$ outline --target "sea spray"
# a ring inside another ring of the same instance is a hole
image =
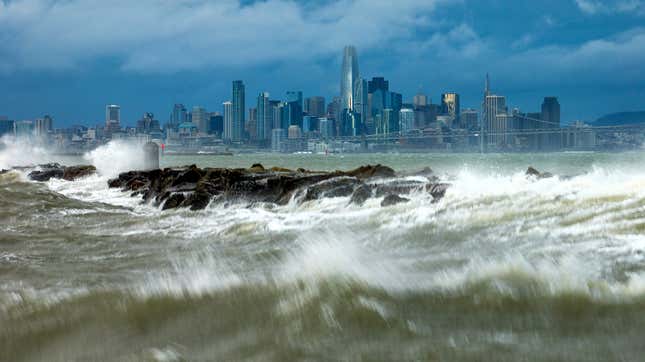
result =
[[[89,152],[84,155],[84,159],[97,168],[97,172],[102,175],[108,177],[116,177],[119,173],[127,171],[143,169],[145,165],[144,161],[143,146],[140,142],[118,140],[114,140],[104,145],[99,147],[94,150]]]
[[[36,145],[29,138],[18,138],[6,135],[0,138],[0,169],[8,169],[15,166],[22,166],[33,165],[50,162],[56,158],[43,146]]]

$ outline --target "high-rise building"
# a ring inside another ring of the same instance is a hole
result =
[[[187,111],[186,107],[182,104],[175,104],[171,113],[169,122],[172,127],[176,127],[180,124],[186,122],[188,119]]]
[[[145,112],[141,119],[137,121],[137,125],[136,129],[137,133],[145,134],[156,133],[160,132],[160,126],[159,121],[154,118],[154,114],[150,112]]]
[[[356,50],[354,46],[345,46],[343,53],[343,60],[342,64],[340,88],[341,98],[341,110],[346,109],[353,110],[353,96],[354,84],[359,76],[359,70]]]
[[[552,133],[545,134],[542,141],[544,145],[542,150],[556,150],[561,148],[562,140],[560,129],[561,128],[560,111],[560,106],[557,97],[545,97],[541,107],[541,112],[542,128],[549,129],[553,129]]]
[[[319,119],[319,127],[322,139],[328,139],[334,137],[334,128],[333,120],[325,117]]]
[[[302,137],[301,130],[301,129],[299,126],[295,125],[291,125],[288,129],[288,139],[298,139]]]
[[[484,106],[483,119],[482,119],[484,130],[487,134],[487,140],[486,138],[487,145],[495,147],[501,144],[505,141],[505,136],[499,132],[505,132],[506,128],[506,118],[500,119],[498,115],[507,113],[506,100],[504,96],[499,96],[490,94],[485,97]]]
[[[121,121],[120,112],[120,105],[106,105],[106,125],[105,127],[107,132],[115,132],[120,130],[120,119]]]
[[[419,109],[426,106],[428,103],[428,99],[426,95],[421,93],[418,93],[418,94],[414,96],[413,101],[414,109]]]
[[[347,137],[351,137],[360,135],[362,128],[360,118],[360,114],[351,110],[347,109],[343,109],[341,112],[340,119],[338,123],[339,128],[338,133],[339,136]]]
[[[224,122],[223,137],[222,137],[225,141],[229,141],[233,140],[234,125],[233,112],[233,106],[232,102],[228,101],[223,103],[223,118]]]
[[[311,116],[316,117],[324,117],[326,113],[325,112],[325,98],[321,96],[315,96],[313,97],[309,97],[304,100],[304,112]]]
[[[318,118],[313,116],[305,115],[307,116],[303,116],[303,121],[302,132],[305,133],[311,132],[315,130],[317,125]]]
[[[392,115],[390,127],[390,132],[395,132],[399,131],[399,113],[402,108],[402,94],[394,92],[390,92],[390,97],[389,108],[392,109]]]
[[[273,123],[270,128],[271,130],[274,129],[280,129],[282,124],[282,102],[278,100],[270,100],[269,102],[270,108],[272,112],[272,119]]]
[[[210,120],[208,116],[206,109],[200,106],[194,106],[192,110],[192,122],[198,129],[199,133],[206,134],[209,132],[209,126]]]
[[[43,137],[47,135],[48,133],[52,131],[53,127],[53,120],[49,115],[45,115],[43,118],[37,119],[35,120],[34,129],[35,135],[38,137]]]
[[[327,111],[327,116],[328,118],[332,118],[337,121],[340,119],[340,114],[342,110],[341,108],[341,104],[342,102],[340,97],[334,97],[330,103],[328,104]]]
[[[285,129],[277,128],[272,130],[271,143],[272,151],[275,152],[279,152],[283,149],[282,148],[284,142],[287,137],[287,130]]]
[[[240,141],[244,139],[245,119],[245,87],[243,81],[237,80],[232,82],[232,125],[230,137],[231,141]],[[225,118],[226,120],[226,113]]]
[[[544,128],[560,128],[561,125],[560,120],[560,105],[558,101],[557,97],[545,97],[541,107],[541,118],[544,123],[549,126]]]
[[[263,92],[258,95],[257,102],[257,108],[256,132],[258,140],[265,140],[270,139],[271,135],[271,131],[273,128],[273,118],[274,112],[271,106],[268,92]]]
[[[401,134],[405,134],[414,129],[415,129],[415,123],[414,110],[409,108],[404,108],[400,110],[399,121],[400,122],[399,129]]]
[[[258,140],[257,127],[257,108],[255,107],[251,107],[253,108],[249,108],[249,115],[246,122],[246,128],[245,130],[247,134],[249,139],[254,140]]]
[[[368,85],[365,79],[360,78],[355,81],[354,87],[354,93],[353,97],[354,105],[354,112],[360,116],[360,121],[361,129],[354,132],[357,134],[362,134],[366,133],[365,126],[369,118],[369,100]]]
[[[288,114],[289,126],[293,125],[302,126],[303,108],[303,95],[301,91],[286,91],[286,101],[288,109]]]
[[[373,77],[371,81],[368,81],[368,93],[373,93],[378,89],[385,91],[389,91],[389,81],[386,80],[382,77]]]
[[[464,109],[460,115],[460,127],[469,130],[473,131],[478,129],[478,111],[474,109]]]
[[[446,115],[452,118],[452,124],[459,124],[460,108],[460,103],[459,94],[455,93],[443,93],[442,96],[442,114]]]
[[[222,115],[218,112],[211,112],[213,113],[209,113],[209,134],[215,134],[219,136],[221,139],[223,131],[224,127],[224,120]]]
[[[380,116],[379,122],[382,122],[384,118],[382,114],[386,108],[392,108],[393,95],[389,91],[389,82],[382,77],[373,77],[371,81],[368,81],[368,107],[369,111],[367,123],[368,132],[371,133],[372,127],[377,134],[379,132],[375,129],[383,130],[383,126],[376,126],[377,121],[376,118],[379,114]],[[400,102],[399,101],[398,96],[394,96],[395,101],[398,103],[402,103],[402,98]],[[397,114],[395,118],[398,119],[398,112],[400,109],[400,105],[396,112]]]

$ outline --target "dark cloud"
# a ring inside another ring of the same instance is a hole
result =
[[[645,59],[645,28],[641,27],[644,2],[636,0],[587,0],[499,1],[400,0],[396,2],[376,0],[341,0],[298,2],[286,0],[248,1],[161,0],[115,1],[83,0],[13,0],[0,3],[0,83],[11,89],[8,95],[0,97],[0,113],[24,119],[48,112],[73,121],[100,120],[104,103],[122,103],[124,115],[132,121],[143,111],[155,111],[163,121],[173,102],[199,104],[215,110],[230,97],[230,80],[240,78],[246,80],[250,105],[256,92],[268,90],[278,99],[290,88],[330,97],[337,94],[341,46],[351,43],[358,47],[361,72],[365,77],[383,75],[391,80],[392,87],[409,99],[421,85],[436,101],[442,91],[452,90],[462,93],[464,106],[478,106],[485,72],[492,73],[496,90],[509,96],[509,103],[530,109],[536,108],[544,94],[560,95],[568,104],[563,104],[563,115],[569,119],[590,119],[610,108],[617,110],[638,108],[629,103],[642,104],[645,75],[641,70]]]

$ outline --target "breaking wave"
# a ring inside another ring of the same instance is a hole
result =
[[[0,275],[24,261],[24,281],[0,286],[0,323],[16,325],[12,333],[0,328],[0,348],[12,356],[25,356],[34,338],[45,329],[63,342],[48,344],[64,359],[72,359],[79,349],[98,359],[208,359],[292,359],[322,355],[335,359],[383,358],[388,359],[468,359],[473,348],[482,353],[522,345],[508,354],[510,361],[526,352],[542,353],[546,360],[566,358],[572,347],[549,346],[552,334],[584,336],[588,349],[599,348],[611,328],[619,328],[622,345],[637,345],[645,297],[645,173],[596,167],[583,174],[537,180],[520,173],[484,173],[466,168],[442,180],[452,184],[442,200],[432,204],[432,197],[421,191],[410,196],[411,202],[382,208],[377,197],[360,206],[350,205],[347,197],[327,198],[282,206],[237,203],[212,205],[202,211],[177,210],[163,211],[106,185],[107,178],[130,164],[99,161],[110,152],[106,149],[87,156],[102,172],[75,182],[52,180],[45,184],[28,183],[18,173],[0,174],[0,198],[8,203],[1,217],[14,213],[25,217],[0,236],[0,245],[13,245],[0,255]],[[639,355],[639,347],[621,351],[624,360]],[[18,246],[26,240],[37,241],[29,252]],[[86,335],[86,346],[73,342],[80,333]],[[598,350],[597,358],[612,357],[606,350]],[[74,348],[59,351],[55,346],[71,344]],[[44,267],[52,267],[44,277],[38,272]],[[121,347],[119,355],[110,354],[116,345]],[[381,346],[383,339],[396,342]],[[49,225],[36,226],[45,219]]]

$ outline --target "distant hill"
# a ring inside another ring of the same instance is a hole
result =
[[[594,126],[608,126],[625,125],[645,123],[645,111],[638,111],[636,112],[621,112],[609,114],[602,117],[591,123]]]

